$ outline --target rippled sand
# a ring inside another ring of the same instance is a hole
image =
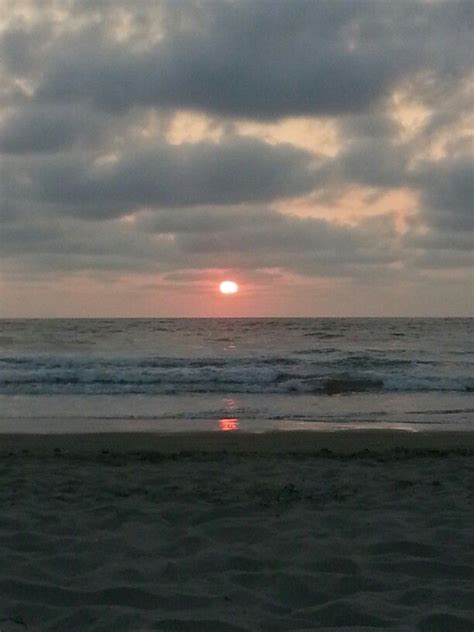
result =
[[[353,455],[331,454],[201,454],[161,455],[154,452],[128,453],[64,454],[64,446],[55,454],[23,454],[21,449],[3,453],[0,463],[0,630],[199,630],[203,631],[373,629],[470,630],[474,628],[474,453],[469,449],[438,453],[408,450]]]

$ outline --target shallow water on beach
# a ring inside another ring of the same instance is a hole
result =
[[[105,319],[1,320],[0,325],[0,429],[86,431],[93,429],[130,430],[207,428],[259,430],[284,424],[303,424],[307,427],[371,426],[445,429],[474,427],[474,378],[473,319],[304,319]]]

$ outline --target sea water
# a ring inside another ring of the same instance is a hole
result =
[[[116,430],[263,430],[276,427],[333,428],[362,427],[400,427],[408,429],[474,429],[474,356],[473,341],[474,319],[306,318],[224,319],[20,319],[0,321],[0,431],[81,432]]]

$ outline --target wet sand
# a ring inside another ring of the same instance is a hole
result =
[[[474,450],[474,432],[459,431],[419,432],[404,430],[291,430],[260,432],[227,432],[209,431],[154,433],[150,432],[124,433],[107,432],[55,434],[0,433],[0,454],[27,451],[33,454],[44,455],[60,451],[73,455],[98,454],[104,451],[125,454],[152,452],[159,454],[178,454],[182,452],[197,452],[210,453],[214,452],[276,454],[281,453],[316,454],[322,451],[329,451],[335,454],[355,454],[367,451],[383,453],[399,450],[437,451]]]

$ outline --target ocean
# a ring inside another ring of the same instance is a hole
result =
[[[360,427],[446,430],[453,429],[474,430],[474,378],[473,319],[395,318],[155,319],[19,319],[0,320],[0,432],[77,432],[146,430],[169,431],[211,429],[226,431],[296,428],[347,428]]]

